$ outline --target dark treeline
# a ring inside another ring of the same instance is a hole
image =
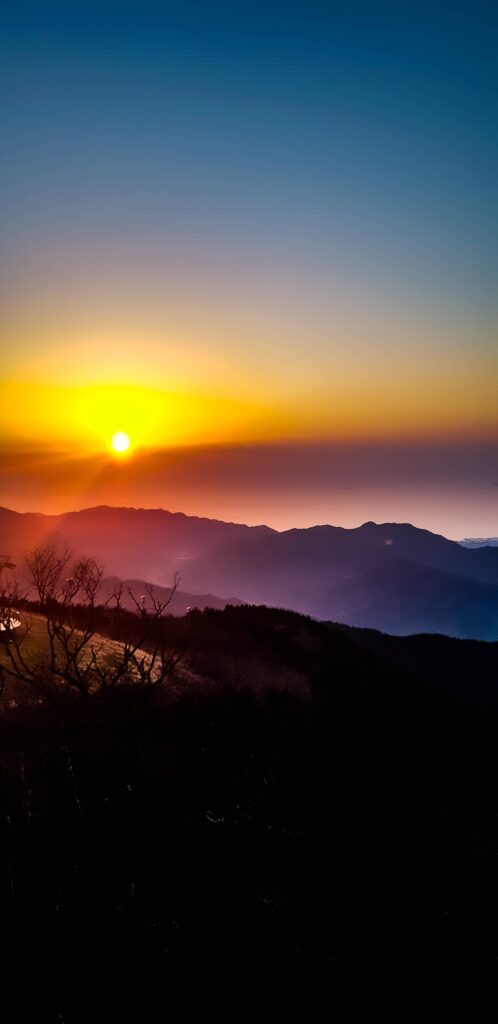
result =
[[[241,607],[165,620],[156,627],[166,630],[173,646],[186,646],[183,677],[142,697],[132,684],[94,703],[69,692],[57,705],[30,698],[0,716],[1,782],[0,880],[5,932],[28,972],[37,969],[37,1020],[89,1020],[82,1008],[82,970],[120,980],[114,999],[125,999],[129,977],[174,979],[182,968],[194,973],[207,967],[214,979],[242,971],[254,979],[262,973],[376,969],[470,964],[494,965],[498,954],[496,876],[498,841],[498,714],[494,704],[463,701],[365,646],[350,633],[277,609]],[[102,628],[116,637],[137,626],[130,612],[113,618],[102,609]]]

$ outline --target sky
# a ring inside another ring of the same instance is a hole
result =
[[[183,3],[5,0],[0,17],[0,331],[0,503],[22,510],[60,511],[101,501],[167,507],[282,526],[329,520],[350,526],[371,518],[408,519],[454,536],[498,534],[498,346],[497,342],[498,14],[493,3],[277,2]],[[122,459],[112,454],[111,438],[117,430],[128,432],[132,447]]]

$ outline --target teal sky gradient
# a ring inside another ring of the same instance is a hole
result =
[[[263,421],[283,423],[292,441],[344,439],[351,409],[351,439],[388,436],[463,439],[491,444],[498,440],[497,244],[498,202],[498,12],[489,2],[366,2],[150,2],[7,0],[0,15],[1,188],[0,201],[1,387],[46,380],[66,386],[112,379],[167,391],[198,392],[257,406]]]

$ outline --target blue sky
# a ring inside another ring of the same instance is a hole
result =
[[[344,274],[444,304],[492,305],[496,255],[495,237],[497,150],[496,12],[492,4],[432,3],[275,4],[27,3],[5,3],[1,23],[3,128],[2,219],[5,246],[17,246],[27,238],[177,235],[215,240],[231,249],[270,251],[283,260],[287,249],[322,275],[339,264]]]

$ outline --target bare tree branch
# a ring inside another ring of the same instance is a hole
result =
[[[25,644],[30,630],[29,617],[19,611],[15,612],[18,624],[15,630],[8,629],[7,658],[2,675],[28,684],[36,691],[51,699],[62,690],[69,689],[85,698],[99,699],[105,692],[124,684],[134,684],[153,691],[171,677],[184,652],[171,649],[166,642],[164,626],[161,622],[180,584],[180,577],[175,573],[171,590],[167,598],[158,600],[152,585],[146,584],[146,594],[139,598],[128,588],[128,594],[135,611],[130,634],[125,640],[114,644],[110,654],[107,641],[98,633],[103,611],[109,608],[118,619],[123,611],[123,584],[118,584],[106,597],[102,593],[104,570],[94,559],[86,557],[75,558],[68,547],[60,551],[51,545],[33,550],[26,557],[28,592],[36,594],[44,621],[47,639],[45,658],[30,659]],[[4,616],[5,625],[12,623],[12,609],[19,609],[22,595],[14,585],[9,592],[0,592],[0,625]]]

